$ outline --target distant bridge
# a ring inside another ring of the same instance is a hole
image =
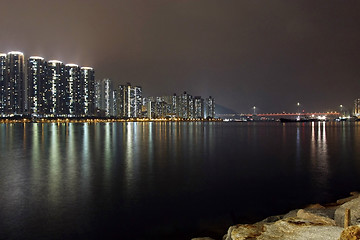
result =
[[[328,118],[336,118],[340,116],[340,112],[323,112],[303,113],[289,113],[283,112],[281,113],[260,113],[256,114],[252,113],[253,114],[247,113],[227,114],[217,114],[218,117],[223,118],[227,118],[256,117],[275,118],[291,117],[304,116],[309,117],[313,117],[324,116]]]

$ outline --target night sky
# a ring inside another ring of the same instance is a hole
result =
[[[144,96],[169,95],[186,91],[193,95],[214,96],[218,104],[240,112],[251,112],[254,105],[262,112],[296,111],[296,102],[300,102],[305,111],[316,111],[339,110],[339,105],[344,104],[348,110],[352,109],[353,100],[360,97],[360,1],[309,0],[305,1],[247,0],[220,1],[206,0],[96,0],[63,0],[59,1],[39,0],[1,0],[0,9],[0,53],[15,50],[23,51],[27,57],[38,54],[48,60],[57,59],[67,63],[76,63],[82,66],[91,66],[96,69],[96,79],[109,78],[116,83],[130,82],[134,85],[142,85]]]

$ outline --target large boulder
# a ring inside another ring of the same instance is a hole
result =
[[[265,225],[264,228],[264,232],[260,236],[255,239],[260,240],[277,240],[281,239],[292,240],[338,240],[339,237],[342,231],[342,228],[336,226],[322,225],[312,225],[312,223],[308,221],[302,220],[304,219],[290,218],[288,219],[280,220],[273,224]]]
[[[239,240],[252,239],[256,239],[257,236],[261,235],[261,234],[263,230],[263,223],[259,223],[255,224],[241,224],[233,226],[231,226],[228,230],[228,232],[225,238],[225,240]]]
[[[350,220],[349,224],[352,225],[356,225],[360,223],[360,197],[358,197],[354,199],[343,204],[335,210],[335,221],[338,226],[344,226],[344,219],[345,211],[346,209],[350,209]]]
[[[308,221],[313,225],[320,225],[335,226],[336,224],[334,220],[328,217],[319,215],[302,209],[301,209],[297,211],[297,216],[299,219],[303,219]]]
[[[224,240],[251,240],[249,239],[264,240],[286,239],[293,240],[315,240],[319,239],[324,240],[338,240],[339,237],[343,229],[335,225],[334,220],[329,218],[311,213],[301,209],[297,211],[297,216],[282,219],[272,223],[267,223],[263,221],[252,225],[247,224],[243,224],[230,227]]]

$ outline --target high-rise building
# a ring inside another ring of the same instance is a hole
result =
[[[21,115],[25,113],[25,85],[24,62],[24,53],[16,51],[12,51],[7,54],[7,68],[5,90],[6,103],[5,110],[6,113],[12,115]]]
[[[120,85],[118,89],[118,102],[119,116],[121,117],[130,118],[134,118],[141,117],[142,105],[142,88],[139,86],[133,86],[132,87],[130,83],[125,84],[127,85]]]
[[[95,81],[95,94],[94,98],[95,104],[95,115],[98,115],[98,113],[100,110],[101,105],[100,102],[101,98],[101,94],[100,81]]]
[[[117,90],[115,89],[111,91],[110,106],[110,116],[114,117],[118,116],[118,110],[117,101],[118,97],[117,94]]]
[[[100,109],[104,116],[109,117],[111,114],[112,94],[113,96],[112,89],[113,91],[112,84],[112,83],[110,79],[104,79],[100,81],[100,102],[99,100],[100,105]]]
[[[125,100],[126,94],[126,85],[119,85],[117,89],[117,99],[118,115],[119,117],[124,118],[126,117],[125,105],[126,99]]]
[[[46,96],[45,100],[46,112],[45,110],[46,115],[60,116],[63,117],[69,115],[68,102],[68,96],[67,92],[68,84],[65,77],[65,65],[61,61],[55,60],[51,60],[47,62],[47,82],[46,89],[42,90],[46,92]]]
[[[189,101],[189,105],[187,106],[189,106],[188,111],[188,118],[191,119],[195,118],[194,115],[195,115],[194,112],[194,100],[193,96],[190,96],[189,100],[187,101]]]
[[[79,100],[81,101],[79,105],[82,109],[81,112],[83,116],[94,116],[95,112],[95,73],[93,68],[89,67],[82,67],[81,70],[80,81],[81,89],[82,87],[80,98]]]
[[[208,96],[210,97],[206,99],[206,117],[209,118],[215,118],[215,99],[210,96]]]
[[[192,98],[191,94],[190,96],[186,91],[178,97],[177,115],[178,117],[183,118],[185,119],[190,118],[190,109],[191,111],[190,105],[190,101]]]
[[[167,104],[166,109],[166,116],[171,117],[176,117],[177,101],[177,97],[175,93],[174,95],[170,96],[164,96],[163,99],[166,103]]]
[[[4,114],[5,114],[6,100],[6,94],[5,96],[6,90],[6,81],[7,73],[6,58],[6,54],[0,53],[0,116]]]
[[[195,96],[194,99],[194,118],[204,118],[204,99],[203,99],[199,96]]]
[[[139,86],[134,86],[135,97],[134,95],[135,100],[134,111],[133,111],[135,119],[136,118],[141,117],[141,115],[142,107],[141,109],[142,103],[142,88]]]
[[[66,89],[66,104],[68,107],[68,115],[71,116],[81,116],[82,114],[81,97],[83,94],[83,89],[81,88],[80,79],[80,68],[78,65],[74,64],[66,64],[65,67]]]
[[[150,119],[153,118],[152,113],[152,103],[150,99],[148,98],[143,98],[142,103],[144,109],[144,113],[143,117],[146,117]]]
[[[27,79],[28,87],[27,85],[28,107],[28,112],[33,116],[39,116],[37,115],[43,116],[46,112],[48,105],[46,99],[46,95],[49,91],[47,77],[47,64],[44,58],[36,56],[31,56],[27,62]]]
[[[354,114],[356,117],[360,117],[360,97],[359,99],[355,99],[354,104]]]

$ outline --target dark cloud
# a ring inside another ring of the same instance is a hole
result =
[[[305,1],[272,0],[245,1],[181,0],[133,0],[119,1],[69,0],[55,1],[15,0],[1,2],[0,27],[0,51],[21,50],[27,55],[40,55],[48,59],[58,59],[67,63],[71,62],[95,67],[97,79],[108,77],[118,83],[130,82],[143,86],[144,95],[161,95],[179,93],[185,90],[194,95],[214,95],[218,103],[241,112],[248,112],[254,104],[265,112],[288,110],[295,110],[295,105],[299,100],[306,109],[320,111],[337,108],[339,104],[351,106],[353,100],[360,96],[360,69],[359,65],[360,47],[360,1],[309,0]]]

